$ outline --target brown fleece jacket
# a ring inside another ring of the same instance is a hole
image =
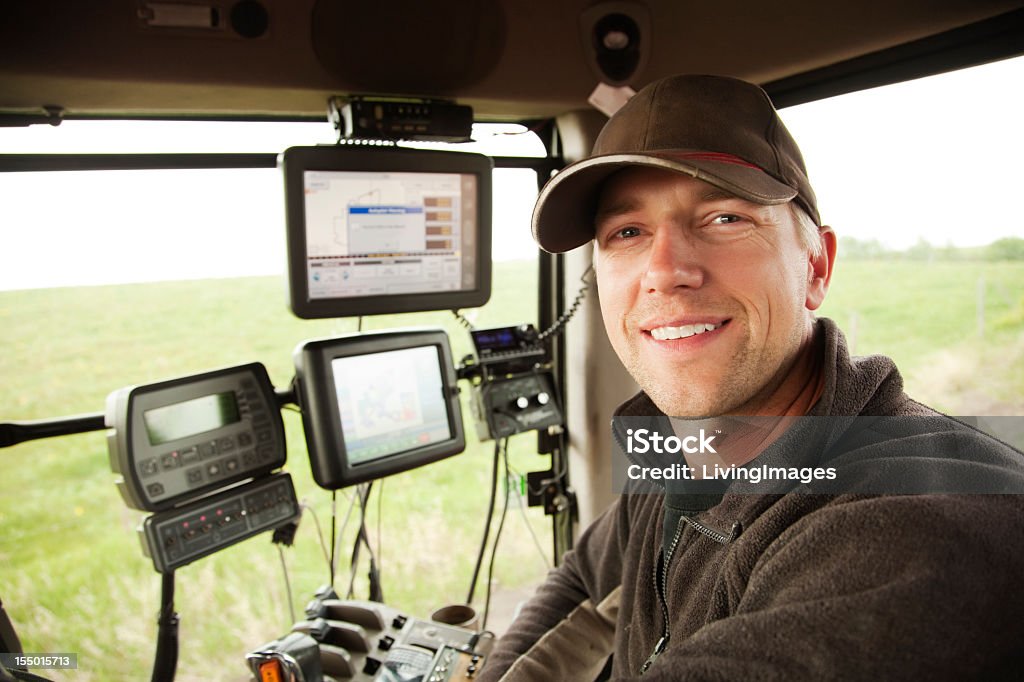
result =
[[[1024,495],[747,495],[726,493],[723,497],[624,494],[588,529],[497,644],[478,680],[482,681],[592,680],[609,653],[614,653],[612,679],[636,679],[668,627],[663,649],[643,676],[643,680],[960,679],[1016,678],[1024,675],[1024,592],[1018,584],[1024,573]],[[817,333],[825,335],[825,387],[811,414],[841,416],[908,416],[937,414],[906,397],[895,365],[884,357],[850,358],[842,335],[831,321],[819,320]],[[665,609],[658,598],[655,575],[662,556],[665,505],[677,512],[679,536],[665,576]],[[660,414],[642,393],[619,409],[625,415]],[[1019,469],[1021,454],[990,439],[984,445]],[[906,449],[891,447],[895,459]]]

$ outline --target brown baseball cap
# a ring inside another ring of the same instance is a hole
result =
[[[535,239],[544,250],[555,253],[571,250],[593,239],[596,208],[603,182],[619,169],[629,166],[644,166],[667,169],[695,177],[746,200],[768,205],[795,201],[820,225],[820,216],[799,148],[778,116],[767,94],[759,86],[726,76],[682,75],[665,78],[648,85],[631,98],[604,126],[589,157],[566,167],[551,179],[540,192],[533,214],[532,227]]]

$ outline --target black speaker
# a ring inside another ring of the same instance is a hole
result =
[[[651,49],[651,25],[649,11],[645,6],[631,2],[611,1],[596,4],[583,11],[579,17],[583,43],[586,47],[588,64],[601,81],[612,86],[625,86],[646,65]]]
[[[241,0],[232,6],[230,13],[230,24],[233,30],[244,38],[258,38],[265,34],[269,26],[269,14],[266,8],[256,0]]]

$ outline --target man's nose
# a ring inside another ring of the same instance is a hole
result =
[[[705,275],[699,259],[699,251],[679,228],[666,227],[657,231],[650,247],[648,263],[641,282],[643,289],[649,293],[670,293],[679,288],[698,288],[703,284]]]

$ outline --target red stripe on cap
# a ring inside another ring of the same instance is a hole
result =
[[[724,153],[704,152],[697,152],[667,153],[663,152],[658,154],[660,156],[681,160],[710,161],[739,165],[764,172],[763,169],[736,156]]]

